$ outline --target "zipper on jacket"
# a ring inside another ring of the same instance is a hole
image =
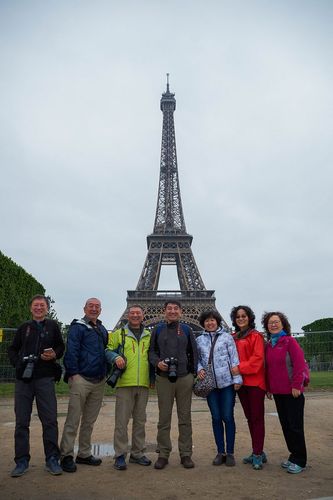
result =
[[[137,340],[138,345],[137,354],[138,358],[137,369],[137,386],[139,386],[140,380],[140,347],[141,335],[139,340]]]

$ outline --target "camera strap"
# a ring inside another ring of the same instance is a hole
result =
[[[99,324],[96,324],[96,325],[91,322],[89,322],[89,325],[93,328],[96,333],[98,337],[100,337],[103,343],[104,347],[104,350],[107,346],[108,342],[108,336],[105,337],[105,336],[99,327]]]
[[[26,349],[27,341],[31,333],[31,328],[34,324],[32,320],[27,326],[26,333],[25,331],[22,347],[21,354],[24,355],[28,354],[32,354],[31,352],[27,353],[26,354]],[[36,334],[36,341],[34,350],[33,354],[37,356],[39,355],[39,352],[41,340],[40,330],[38,325],[37,323]],[[45,323],[42,328],[42,334],[45,334],[46,328]]]
[[[119,354],[123,356],[124,356],[125,341],[126,339],[125,330],[123,326],[121,329],[121,335],[122,341],[120,345],[120,347]]]

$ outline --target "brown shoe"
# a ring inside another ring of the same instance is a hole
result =
[[[226,462],[226,455],[221,453],[218,453],[212,462],[212,465],[218,466],[221,465]]]
[[[182,458],[181,456],[181,464],[182,464],[184,468],[191,469],[189,468],[194,468],[195,465],[191,458],[192,457],[187,456],[183,456]]]
[[[168,460],[167,458],[159,457],[157,461],[155,462],[154,467],[154,468],[159,470],[164,469],[167,464],[168,464]]]

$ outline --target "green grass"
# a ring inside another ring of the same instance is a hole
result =
[[[310,375],[310,383],[308,389],[311,390],[332,390],[333,388],[333,371],[327,371],[325,372],[311,372]]]
[[[0,383],[0,397],[12,397],[14,394],[15,388],[15,384],[13,383],[7,383],[3,382],[5,383]],[[61,380],[60,382],[55,384],[56,392],[57,396],[64,396],[68,395],[69,391],[69,389],[68,384],[67,384]],[[110,386],[106,385],[105,388],[105,395],[109,396],[113,394],[114,390]]]
[[[310,384],[307,390],[309,391],[326,390],[333,390],[333,371],[327,372],[310,372]],[[0,383],[0,397],[12,397],[14,394],[15,383],[7,383],[3,382],[5,383]],[[67,384],[62,381],[56,384],[56,394],[59,396],[64,396],[68,395],[69,389]],[[115,391],[110,386],[106,385],[105,388],[105,395],[108,396],[112,395]]]
[[[13,383],[7,383],[3,382],[5,383],[0,383],[0,397],[9,397],[13,396],[15,384]]]

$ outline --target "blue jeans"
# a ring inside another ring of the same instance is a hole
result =
[[[224,430],[226,435],[226,450],[227,454],[233,454],[234,452],[235,434],[236,430],[234,417],[235,391],[233,385],[220,389],[215,389],[207,396],[207,401],[212,417],[212,423],[213,431],[218,453],[225,453],[225,449]]]

